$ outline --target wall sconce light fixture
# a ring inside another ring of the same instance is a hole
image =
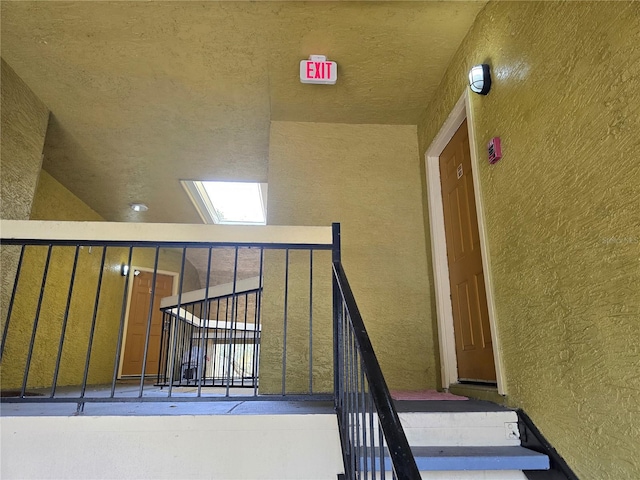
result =
[[[490,66],[487,64],[481,64],[472,67],[469,73],[469,85],[472,91],[482,95],[486,95],[489,93],[491,86],[491,81]]]
[[[146,204],[142,203],[131,203],[130,206],[131,209],[136,212],[144,212],[148,210],[148,206]]]
[[[121,275],[123,276],[127,276],[129,273],[130,269],[129,265],[125,264],[122,264],[121,267]],[[133,273],[135,275],[133,276],[138,276],[140,273],[140,271],[136,269]]]

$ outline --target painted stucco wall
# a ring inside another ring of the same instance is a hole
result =
[[[432,103],[427,108],[418,129],[421,158],[464,89],[470,66],[484,62],[491,64],[494,84],[487,97],[473,96],[472,107],[480,165],[479,170],[494,285],[499,343],[506,375],[509,404],[524,408],[581,479],[640,478],[640,374],[640,92],[640,2],[492,2],[481,12],[451,64]],[[486,161],[486,144],[492,136],[501,136],[504,158],[492,167]]]
[[[75,247],[53,247],[38,323],[28,381],[28,388],[48,387],[52,382],[64,317],[74,256]],[[84,374],[102,256],[102,247],[84,247],[79,250],[78,262],[69,311],[57,385],[80,385]],[[2,389],[15,389],[21,386],[26,364],[28,350],[35,319],[47,252],[47,247],[30,246],[26,249],[11,317],[2,369]],[[112,378],[121,314],[124,280],[120,273],[121,265],[127,261],[128,251],[122,248],[107,248],[95,325],[94,340],[92,344],[88,378],[88,384],[109,383]],[[35,194],[31,216],[32,220],[98,221],[105,220],[42,169]],[[159,269],[180,272],[181,252],[171,249],[160,249]],[[153,267],[154,249],[136,248],[131,263],[143,267]],[[185,273],[185,290],[199,288],[198,277],[192,265],[188,264]]]
[[[27,386],[33,388],[51,385],[57,356],[75,251],[75,247],[53,247],[51,256],[35,339]],[[82,383],[101,262],[102,248],[84,248],[79,249],[77,270],[71,299],[57,385],[62,386]],[[20,388],[25,370],[30,339],[32,334],[47,253],[47,246],[31,246],[26,248],[13,306],[2,369],[2,389]],[[123,255],[123,251],[107,250],[95,326],[88,379],[88,384],[109,382],[112,374],[124,282],[119,270]],[[102,217],[76,197],[46,172],[41,170],[31,213],[31,220],[103,221]]]
[[[312,391],[316,393],[329,393],[333,391],[333,329],[331,295],[331,251],[317,251],[313,252],[313,268],[311,277],[309,251],[289,251],[288,268],[285,250],[266,250],[264,258],[263,292],[261,299],[261,327],[260,360],[260,394],[282,393],[283,363],[285,361],[285,393],[303,393],[310,392],[309,377],[309,366],[312,370]],[[309,340],[310,328],[312,333],[312,350],[310,355]],[[286,310],[286,351],[284,334]],[[313,283],[310,289],[310,277]]]
[[[0,59],[0,154],[0,219],[28,219],[42,161],[42,154],[50,111],[35,95],[3,59]],[[19,254],[19,248],[3,245],[0,249],[1,275],[1,283],[0,306],[8,303]],[[4,315],[0,322],[4,325]]]
[[[105,219],[78,198],[43,169],[41,172],[30,220],[87,221],[104,221]],[[172,272],[179,273],[182,259],[182,251],[178,249],[161,248],[159,256],[158,269]],[[132,265],[140,267],[153,268],[155,259],[155,248],[136,247],[133,251],[132,258]],[[196,290],[200,288],[200,281],[195,268],[192,263],[187,260],[185,264],[183,291]],[[128,252],[122,253],[119,249],[115,249],[122,258],[119,264],[127,262]]]
[[[28,219],[31,211],[31,207],[42,162],[42,156],[49,115],[49,110],[33,93],[4,60],[0,60],[1,79],[0,83],[1,101],[1,154],[2,152],[0,181],[1,189],[0,218],[7,219]]]
[[[435,375],[429,293],[421,196],[421,184],[415,126],[356,125],[289,122],[272,122],[270,135],[268,223],[274,225],[329,225],[333,222],[341,222],[343,263],[384,373],[392,389],[417,389],[435,386]],[[284,279],[281,262],[273,274],[267,260],[265,269],[263,356],[268,342],[268,322],[273,318],[281,322],[282,310],[279,301],[270,302],[269,275]],[[314,269],[314,275],[326,275],[321,280],[325,290],[316,293],[327,302],[324,311],[329,315],[330,297],[330,257]],[[301,292],[291,298],[300,297],[300,325],[309,311]],[[306,257],[291,261],[300,276],[304,276]],[[326,343],[328,350],[322,354],[331,363],[330,341]],[[292,343],[302,345],[305,339],[303,334]],[[266,370],[261,364],[261,388]],[[301,376],[308,363],[302,361]],[[330,376],[330,363],[325,373]]]

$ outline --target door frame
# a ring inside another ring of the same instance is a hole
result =
[[[426,179],[429,215],[429,221],[432,249],[432,257],[440,355],[442,384],[445,389],[458,382],[457,360],[456,356],[453,314],[447,257],[442,191],[440,180],[439,160],[441,154],[465,119],[467,120],[477,218],[478,222],[483,271],[486,289],[489,321],[492,341],[498,393],[506,396],[506,382],[504,378],[497,332],[493,288],[489,258],[487,233],[485,224],[480,182],[477,174],[478,160],[476,149],[474,126],[469,89],[466,88],[425,153]]]
[[[153,273],[154,269],[153,268],[131,265],[126,279],[128,283],[127,288],[127,295],[122,342],[120,352],[120,356],[118,368],[117,379],[122,379],[122,371],[127,334],[128,324],[128,319],[130,311],[133,287],[135,275],[134,274],[135,270]],[[178,291],[178,287],[179,273],[170,271],[160,270],[156,270],[156,273],[171,276],[173,277],[172,286],[172,295],[177,295]]]

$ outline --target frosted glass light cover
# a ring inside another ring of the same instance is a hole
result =
[[[469,73],[469,84],[472,91],[481,95],[485,95],[490,91],[491,83],[490,68],[488,64],[475,65],[477,66],[472,67]]]

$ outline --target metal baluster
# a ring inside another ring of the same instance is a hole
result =
[[[369,404],[369,424],[371,435],[370,434],[371,442],[370,457],[371,461],[371,465],[372,473],[371,478],[374,479],[376,478],[375,450],[375,438],[374,421],[375,407],[373,403],[373,399],[371,394],[369,390],[367,397]]]
[[[354,409],[352,392],[353,386],[352,382],[353,380],[353,372],[352,374],[353,366],[352,360],[353,338],[353,332],[349,325],[347,332],[348,332],[347,357],[346,361],[347,367],[347,395],[349,418],[348,425],[349,429],[351,465],[355,472],[359,472],[356,463],[355,439],[353,433],[353,428],[355,424],[355,419],[353,413]]]
[[[165,386],[169,382],[169,378],[171,375],[171,369],[173,368],[173,364],[171,358],[169,354],[169,349],[171,346],[171,332],[174,332],[174,336],[177,328],[174,324],[173,316],[171,313],[171,307],[169,307],[168,311],[165,312],[166,318],[165,322],[162,326],[163,336],[165,327],[167,331],[167,337],[165,341],[164,336],[162,340],[165,346],[164,353],[164,364],[165,362],[164,377],[162,382]]]
[[[310,249],[309,252],[310,256],[309,273],[309,395],[313,394],[313,250]]]
[[[78,244],[75,248],[74,259],[71,274],[67,298],[61,331],[60,339],[52,383],[50,398],[53,398],[55,394],[63,348],[71,301],[74,286],[78,260],[80,248]]]
[[[157,383],[160,387],[161,391],[166,382],[166,370],[168,366],[165,351],[168,351],[165,348],[165,343],[168,342],[168,336],[169,335],[165,336],[165,332],[167,331],[167,325],[170,320],[170,314],[165,310],[163,310],[162,321],[162,325],[160,343],[159,363],[157,379]]]
[[[24,256],[25,249],[26,245],[22,245],[21,248],[13,287],[11,297],[9,302],[6,321],[4,326],[3,331],[2,339],[0,347],[0,361],[2,360],[5,348],[13,306],[16,295],[18,285]]]
[[[204,355],[205,359],[209,358],[209,349],[210,347],[215,354],[213,339],[216,331],[217,323],[217,311],[215,319],[208,318],[212,315],[214,300],[207,300],[207,311],[208,313],[206,335],[204,341]],[[211,359],[207,365],[206,360],[203,375],[203,385],[207,386],[207,373],[209,368],[213,371],[211,378],[213,379],[214,372],[215,356],[211,354]],[[219,310],[219,300],[216,300],[217,308]]]
[[[248,292],[245,292],[244,297],[244,321],[242,345],[242,358],[241,381],[241,386],[244,387],[244,383],[246,374],[245,370],[246,368],[246,355],[247,337],[246,339],[247,331],[248,309]]]
[[[180,313],[184,280],[184,271],[186,260],[186,247],[183,247],[182,252],[182,257],[180,273],[178,300],[176,308],[176,330],[180,319]],[[170,377],[168,397],[172,397],[173,382],[174,384],[175,364],[176,360],[175,356],[177,348],[177,335],[174,335],[173,345],[171,351],[172,356],[171,361]],[[180,373],[180,378],[182,375],[182,366],[180,363],[179,367]],[[156,268],[154,268],[154,275],[157,268],[157,253],[156,255]],[[154,287],[155,285],[155,277],[154,279]]]
[[[365,391],[365,383],[364,370],[363,366],[362,359],[360,359],[360,383],[361,385],[360,402],[362,406],[362,410],[363,414],[362,419],[362,444],[363,446],[362,459],[364,466],[364,471],[365,479],[369,478],[368,477],[368,465],[367,424],[366,420],[367,412],[366,408]]]
[[[200,357],[198,364],[198,384],[197,397],[201,397],[202,378],[206,373],[206,346],[208,342],[209,311],[210,303],[209,299],[210,277],[212,253],[212,247],[208,246],[208,251],[207,270],[205,292],[201,322],[201,328],[199,352],[198,355],[201,356],[202,365],[200,368]]]
[[[115,389],[121,354],[122,343],[124,334],[124,328],[126,312],[128,292],[128,289],[131,277],[131,267],[133,246],[132,248],[130,245],[128,253],[127,270],[127,275],[124,282],[122,303],[121,310],[121,314],[116,351],[111,387],[110,397],[113,398],[115,394]],[[135,275],[133,275],[134,279]],[[160,372],[159,368],[158,372]]]
[[[339,397],[338,393],[339,389],[339,376],[334,373],[340,371],[340,363],[345,359],[341,357],[345,351],[340,352],[339,345],[340,345],[339,336],[344,335],[344,331],[341,332],[340,325],[343,317],[342,314],[344,308],[344,304],[338,281],[338,268],[341,260],[340,223],[332,223],[332,245],[331,256],[333,275],[332,274],[333,322],[333,341],[334,397],[334,403],[338,401]]]
[[[155,293],[156,289],[157,271],[159,256],[159,247],[156,245],[155,251],[154,268],[152,278],[152,283],[150,295],[150,301],[148,315],[143,357],[140,384],[138,398],[142,398],[143,394],[144,383],[146,372],[146,366],[148,350],[149,339],[152,320],[153,309]]]
[[[191,371],[193,360],[193,340],[194,324],[193,326],[194,316],[193,311],[185,313],[191,313],[191,324],[186,327],[189,333],[188,344],[188,358],[186,376],[185,380],[187,385],[191,384],[189,376],[193,373]],[[181,374],[180,383],[182,383],[183,376]]]
[[[84,398],[88,376],[94,335],[100,296],[102,282],[104,270],[105,258],[106,258],[107,246],[104,246],[102,253],[101,262],[98,280],[93,314],[86,359],[80,398]],[[79,411],[83,411],[84,405],[79,403],[78,406]]]
[[[232,319],[230,335],[231,341],[229,345],[229,366],[230,368],[228,380],[228,385],[235,386],[235,370],[237,347],[236,339],[237,333],[237,319],[239,308],[239,297],[235,296],[232,300]]]
[[[342,368],[340,375],[340,397],[342,416],[342,422],[344,434],[344,446],[350,450],[351,441],[348,435],[349,430],[348,421],[349,419],[347,390],[348,366],[346,362],[347,356],[347,349],[348,329],[346,315],[344,315],[344,304],[340,303],[340,311],[342,314],[340,317],[342,326],[341,329],[341,335],[342,343],[340,351],[341,355],[340,364]],[[348,455],[349,459],[348,463],[350,471],[352,470],[350,452]]]
[[[235,249],[234,264],[234,271],[232,293],[232,305],[231,320],[233,323],[236,312],[235,310],[236,290],[237,279],[238,259],[238,248],[236,245]],[[231,342],[227,346],[228,350],[227,369],[226,389],[225,396],[228,397],[229,396],[231,368]],[[233,330],[231,330],[231,341],[233,341]],[[224,327],[228,327],[228,323]],[[226,334],[225,337],[226,340]]]
[[[214,362],[213,367],[213,385],[215,385],[216,376],[217,370],[220,370],[218,362],[218,336],[219,332],[220,310],[220,299],[217,300],[216,326],[214,330],[213,353],[213,358]],[[227,315],[225,306],[225,322]],[[225,301],[228,307],[228,297]],[[225,386],[222,382],[220,386]],[[224,381],[223,377],[221,381]]]
[[[261,319],[261,308],[263,285],[264,248],[262,246],[260,250],[259,283],[259,290],[256,294],[256,320],[254,324],[254,347],[253,358],[254,370],[253,374],[254,390],[254,396],[257,396],[258,392],[259,374],[259,359],[261,340],[261,331],[260,327]]]
[[[286,392],[286,367],[287,345],[287,332],[288,298],[289,268],[289,249],[286,249],[285,260],[285,281],[284,304],[283,333],[283,343],[282,366],[282,396],[285,396]]]
[[[358,376],[357,371],[357,350],[355,332],[351,329],[352,337],[352,344],[350,348],[350,357],[349,362],[351,365],[351,382],[352,388],[350,393],[352,405],[353,417],[353,421],[354,455],[354,459],[359,478],[361,473],[360,456],[359,425],[358,412],[358,389],[357,380]]]
[[[383,434],[382,425],[378,414],[378,420],[379,442],[379,448],[380,468],[381,480],[385,480],[386,476],[385,456],[384,445],[384,438]]]
[[[33,325],[29,348],[23,378],[20,397],[23,398],[25,395],[29,372],[35,341],[40,314],[43,299],[46,283],[52,250],[52,244],[48,245],[47,255],[43,272],[43,277]]]

